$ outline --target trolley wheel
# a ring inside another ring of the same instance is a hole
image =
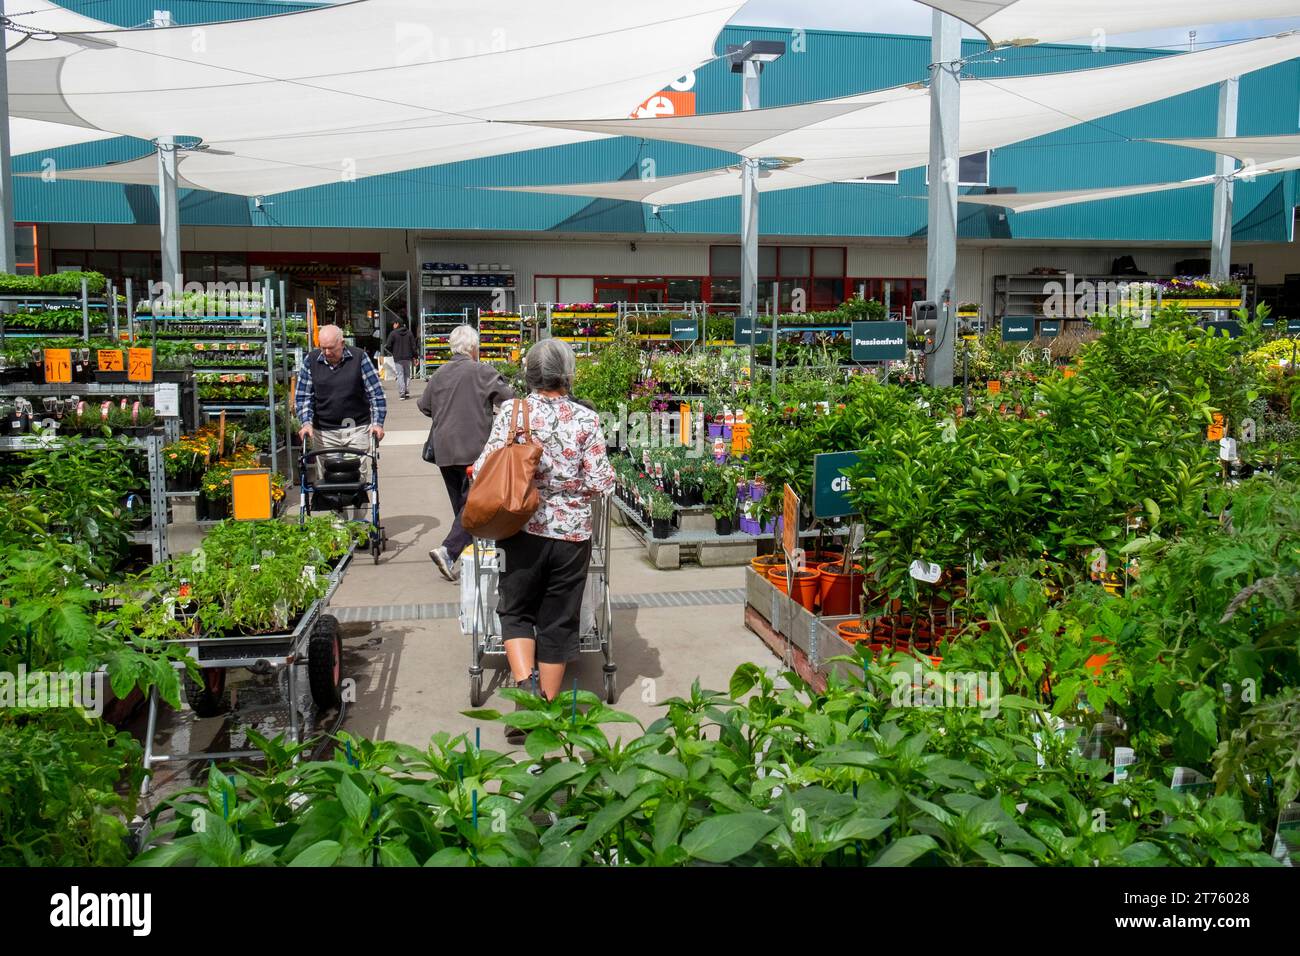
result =
[[[197,716],[203,718],[217,716],[229,711],[229,701],[225,692],[226,670],[218,668],[210,668],[201,670],[202,682],[194,680],[186,670],[184,677],[184,688],[187,701]]]
[[[484,702],[484,698],[482,690],[482,674],[470,674],[470,700],[471,706],[476,708],[481,706]]]
[[[613,705],[616,701],[616,685],[615,674],[607,671],[604,675],[604,691],[607,704]]]
[[[332,615],[322,615],[316,623],[308,645],[308,673],[310,693],[315,704],[323,711],[337,707],[341,704],[341,638],[338,619]]]

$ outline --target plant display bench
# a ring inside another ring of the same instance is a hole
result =
[[[327,592],[304,610],[291,630],[283,633],[232,636],[198,635],[175,639],[172,643],[184,647],[203,671],[204,684],[198,684],[186,675],[184,681],[187,700],[198,717],[216,716],[226,711],[225,694],[227,671],[240,668],[262,673],[284,669],[283,699],[288,713],[290,738],[299,744],[304,740],[302,715],[298,711],[297,664],[306,662],[312,701],[322,711],[342,706],[341,643],[338,619],[324,612],[338,588],[355,552],[355,545],[344,554],[330,572]],[[141,785],[141,796],[149,794],[152,768],[158,764],[203,760],[225,760],[248,759],[261,756],[261,750],[162,753],[156,746],[158,712],[162,704],[156,687],[150,691],[143,761],[146,775]]]
[[[760,537],[738,532],[728,535],[716,535],[712,511],[707,507],[693,507],[679,508],[678,513],[680,526],[666,538],[656,539],[649,528],[638,515],[621,500],[613,498],[616,519],[644,545],[650,563],[659,569],[675,569],[680,567],[684,560],[692,560],[705,567],[746,565],[757,554]]]
[[[834,672],[846,678],[852,669],[847,664],[832,660],[837,657],[856,655],[854,647],[839,636],[836,626],[841,622],[858,619],[858,615],[820,616],[808,610],[777,588],[751,567],[745,570],[745,594],[744,625],[754,633],[781,659],[819,692],[825,689],[828,675]]]

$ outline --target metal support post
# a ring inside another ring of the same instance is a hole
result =
[[[1213,207],[1213,228],[1211,262],[1211,279],[1224,281],[1230,278],[1232,249],[1234,184],[1231,178],[1236,169],[1235,158],[1225,155],[1217,155],[1216,162]],[[1220,83],[1217,128],[1217,137],[1233,137],[1237,136],[1239,79],[1234,77]]]
[[[956,287],[958,187],[960,179],[960,150],[959,133],[960,111],[961,21],[935,10],[933,32],[930,94],[931,106],[931,126],[927,247],[927,295],[935,299],[940,292],[951,293]],[[954,339],[951,311],[946,309],[936,330],[934,347],[927,357],[926,382],[932,386],[951,387],[953,379]]]

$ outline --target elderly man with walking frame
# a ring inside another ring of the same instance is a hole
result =
[[[345,345],[341,329],[332,323],[320,327],[318,337],[319,347],[308,353],[297,373],[295,413],[301,423],[300,438],[311,449],[351,448],[369,450],[369,435],[373,434],[376,442],[382,440],[387,409],[380,379],[372,362],[363,350]],[[362,458],[362,480],[368,484],[372,482],[370,458]],[[318,475],[322,473],[323,464],[319,455],[316,460]]]

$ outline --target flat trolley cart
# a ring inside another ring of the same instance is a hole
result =
[[[302,520],[314,512],[332,511],[351,517],[344,512],[368,506],[372,528],[368,545],[375,565],[386,548],[387,538],[380,516],[378,444],[372,432],[368,449],[350,447],[318,448],[305,452],[300,458],[300,516]],[[362,461],[369,458],[371,467],[370,482],[361,477]],[[315,481],[317,458],[322,468],[323,480]]]
[[[303,724],[298,711],[298,681],[295,664],[307,662],[309,688],[313,703],[323,711],[342,705],[341,636],[337,618],[324,612],[338,588],[355,552],[354,544],[329,573],[327,591],[305,609],[292,630],[282,633],[247,636],[187,636],[170,641],[185,648],[202,670],[203,683],[192,680],[187,671],[183,679],[186,699],[199,718],[217,716],[229,710],[226,688],[227,672],[240,667],[258,673],[286,671],[281,693],[288,712],[290,733],[295,743],[303,742]],[[148,795],[151,779],[149,771],[159,763],[243,759],[261,757],[260,750],[162,753],[155,746],[160,699],[156,687],[150,691],[143,762],[146,775],[141,787],[141,795]]]
[[[471,706],[478,707],[483,703],[483,659],[489,655],[504,657],[505,651],[497,612],[499,574],[503,569],[504,553],[490,541],[474,539],[471,552],[465,553],[466,565],[462,568],[460,622],[462,631],[471,637],[471,663],[469,669]],[[611,510],[607,499],[601,498],[592,501],[593,527],[591,557],[581,609],[579,648],[582,653],[601,653],[603,657],[603,692],[607,703],[614,704],[616,697],[616,666],[613,656],[613,621],[609,585],[611,554],[610,518]]]

